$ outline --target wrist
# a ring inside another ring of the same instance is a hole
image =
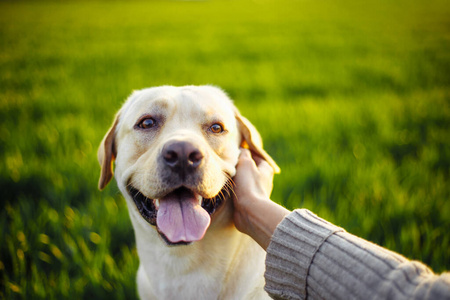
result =
[[[266,251],[274,232],[279,223],[290,213],[290,211],[267,198],[259,198],[252,203],[253,205],[247,211],[247,219],[249,223],[248,229],[246,233],[252,237]]]

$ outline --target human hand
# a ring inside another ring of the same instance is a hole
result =
[[[234,178],[235,188],[235,197],[233,198],[234,208],[234,222],[237,229],[253,238],[266,250],[277,224],[290,212],[283,207],[271,201],[270,196],[273,186],[273,182],[274,172],[271,166],[264,160],[257,156],[252,156],[251,152],[247,149],[241,149],[241,154],[238,162],[236,174]]]
[[[236,228],[242,232],[248,234],[248,230],[251,225],[248,218],[258,201],[270,201],[269,197],[272,191],[274,174],[273,170],[268,163],[261,158],[257,156],[252,157],[251,152],[247,149],[241,149],[241,152],[237,166],[237,171],[233,180],[235,184],[234,211],[234,219]]]

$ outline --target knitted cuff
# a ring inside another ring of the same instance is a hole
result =
[[[280,298],[287,299],[306,299],[306,284],[309,268],[316,252],[327,238],[334,233],[340,231],[344,230],[318,217],[311,212],[305,209],[300,209],[294,211],[290,214],[279,224],[272,237],[271,242],[267,250],[265,278],[266,282],[265,289],[274,299]]]

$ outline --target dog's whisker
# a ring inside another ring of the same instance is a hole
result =
[[[229,178],[229,179],[226,184],[227,188],[228,195],[231,197],[232,196],[237,197],[236,192],[235,194],[234,187],[236,186],[233,180],[231,179],[233,178]]]

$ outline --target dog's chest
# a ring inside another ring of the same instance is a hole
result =
[[[159,275],[154,274],[151,278],[148,286],[152,287],[152,293],[155,297],[155,299],[220,299],[220,297],[223,281],[223,274],[212,274],[203,270],[196,270],[188,273],[173,274],[167,273],[159,273]]]

